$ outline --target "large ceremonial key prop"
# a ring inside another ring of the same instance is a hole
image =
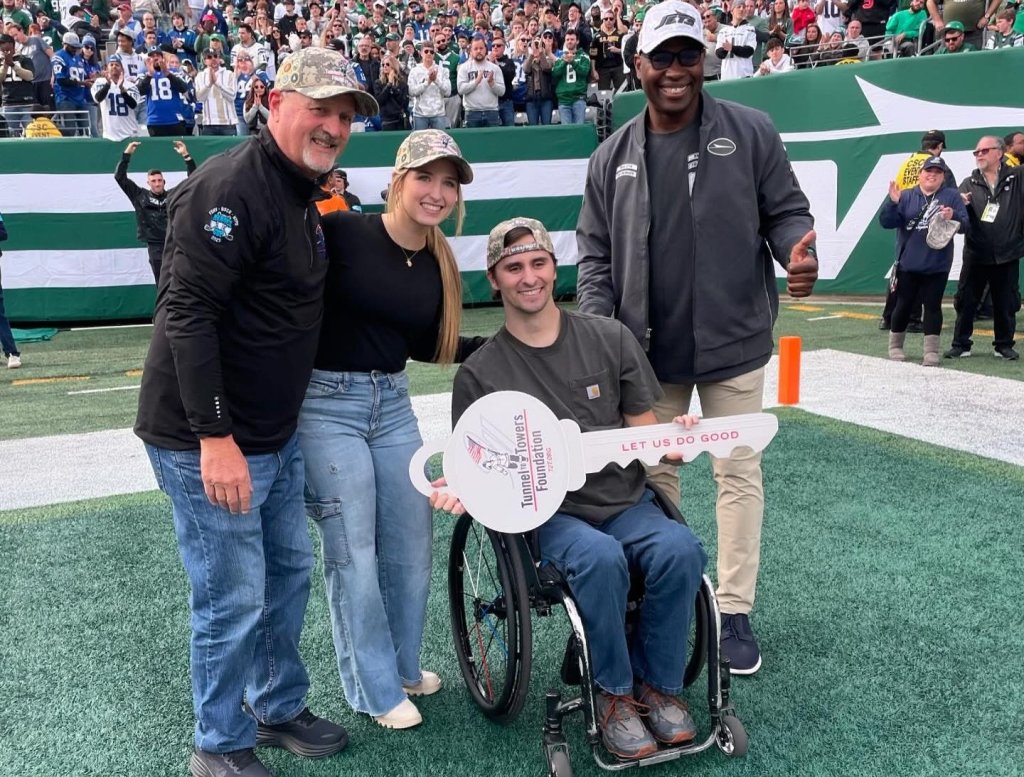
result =
[[[480,398],[465,411],[448,440],[427,442],[414,455],[408,472],[417,490],[428,496],[434,491],[451,491],[480,524],[503,533],[527,532],[546,522],[559,508],[568,492],[583,487],[587,473],[598,472],[610,463],[626,465],[635,460],[656,465],[667,453],[679,453],[689,462],[705,451],[717,457],[728,458],[737,447],[745,446],[760,452],[772,439],[778,430],[778,418],[768,413],[757,413],[702,420],[691,429],[672,423],[582,433],[575,421],[558,419],[541,401],[525,393],[502,390]],[[443,451],[443,470],[449,486],[433,489],[423,470],[428,457]]]

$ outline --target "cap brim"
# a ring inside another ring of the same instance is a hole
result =
[[[339,95],[348,95],[352,96],[356,104],[357,113],[366,117],[376,116],[379,112],[379,106],[374,97],[367,92],[349,87],[330,84],[318,86],[294,89],[289,91],[295,91],[309,98],[318,100],[330,98]]]
[[[662,45],[670,40],[679,39],[696,43],[700,48],[704,48],[704,41],[694,34],[683,32],[679,32],[672,30],[665,30],[660,32],[656,32],[649,40],[645,40],[642,46],[638,47],[638,53],[643,54],[649,54]]]
[[[417,169],[439,159],[447,159],[454,163],[458,171],[460,183],[464,185],[473,182],[473,173],[472,169],[467,161],[461,157],[451,154],[441,153],[437,153],[418,159],[416,165],[406,169]]]

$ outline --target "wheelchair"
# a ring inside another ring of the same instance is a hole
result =
[[[582,712],[586,737],[596,763],[606,771],[647,766],[702,752],[716,745],[727,756],[739,757],[747,752],[748,737],[729,700],[730,678],[728,659],[720,654],[721,617],[711,580],[704,574],[695,604],[694,618],[689,635],[688,663],[684,675],[684,688],[693,685],[707,666],[707,696],[711,729],[707,736],[676,746],[661,746],[656,753],[638,760],[620,760],[603,749],[596,717],[590,653],[582,619],[565,579],[550,565],[539,565],[535,534],[503,534],[484,528],[467,513],[459,517],[454,530],[449,553],[448,588],[452,633],[461,673],[473,701],[487,718],[502,724],[515,720],[527,701],[532,663],[532,613],[540,617],[551,616],[559,604],[564,608],[571,629],[561,667],[561,679],[566,686],[578,686],[578,696],[564,701],[559,689],[546,690],[543,747],[549,777],[572,777],[568,745],[562,729],[563,718]],[[643,580],[633,575],[626,614],[627,635],[637,618],[643,595]],[[685,522],[678,510],[654,489],[658,503],[669,518]]]

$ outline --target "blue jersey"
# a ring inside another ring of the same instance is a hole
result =
[[[148,88],[145,95],[146,99],[147,125],[160,126],[173,125],[182,120],[182,101],[181,96],[175,89],[171,81],[164,72],[160,72],[153,75],[149,81]]]
[[[72,54],[62,47],[54,56],[52,60],[54,79],[54,97],[56,102],[71,102],[84,108],[86,104],[86,90],[84,84],[86,76],[86,62],[79,54]],[[61,84],[61,79],[70,79],[80,83],[70,86]]]
[[[241,119],[243,115],[245,101],[248,96],[251,86],[251,81],[255,74],[246,74],[236,73],[236,88],[235,107],[237,116]]]
[[[196,102],[194,83],[187,75],[180,71],[172,71],[188,85],[188,89],[185,94],[181,94],[181,110],[182,120],[187,129],[195,126]]]
[[[196,38],[196,33],[192,30],[186,29],[179,31],[172,28],[167,34],[168,42],[173,44],[175,40],[182,40],[182,48],[175,47],[175,51],[181,56],[182,54],[191,55],[195,53],[194,49]]]

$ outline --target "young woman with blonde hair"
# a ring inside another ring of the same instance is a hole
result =
[[[320,534],[336,654],[344,692],[350,705],[386,728],[409,728],[421,722],[421,715],[408,696],[427,695],[441,689],[441,678],[420,668],[419,659],[431,570],[432,514],[427,499],[414,489],[407,472],[411,458],[422,442],[411,404],[405,366],[407,359],[451,364],[470,354],[484,339],[459,337],[462,296],[458,265],[440,225],[454,213],[458,232],[463,216],[462,186],[472,181],[472,172],[452,137],[438,130],[413,131],[399,147],[384,215],[334,212],[323,219],[325,246],[330,258],[320,345],[299,421],[298,435],[306,466],[307,509]]]

